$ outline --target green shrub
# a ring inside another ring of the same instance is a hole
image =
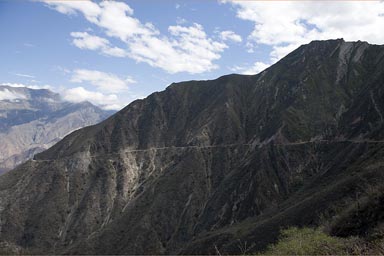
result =
[[[343,255],[348,254],[349,250],[348,242],[346,243],[345,239],[330,236],[318,229],[306,228],[299,228],[293,227],[281,231],[280,239],[276,244],[270,245],[267,249],[263,254],[282,255]]]

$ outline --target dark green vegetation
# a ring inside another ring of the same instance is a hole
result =
[[[354,241],[344,241],[343,239],[339,238],[332,237],[325,234],[322,231],[309,228],[297,229],[299,228],[291,228],[282,231],[280,236],[280,240],[275,244],[268,246],[268,249],[262,254],[273,255],[342,255],[349,254],[349,247]]]
[[[280,230],[289,227],[325,227],[326,232],[341,238],[332,238],[315,232],[315,236],[331,243],[354,238],[370,244],[382,241],[383,234],[382,187],[384,176],[384,47],[360,42],[345,42],[341,40],[314,41],[299,48],[265,71],[255,76],[228,75],[212,81],[195,81],[173,84],[164,91],[134,102],[118,113],[100,124],[76,131],[48,150],[14,170],[0,177],[0,241],[9,249],[27,250],[32,253],[139,254],[227,254],[256,253],[264,250],[278,239]]]
[[[300,228],[289,228],[281,232],[278,242],[269,246],[261,255],[360,255],[364,254],[375,255],[380,255],[384,253],[384,240],[370,242],[365,241],[356,237],[345,238],[333,237],[326,234],[322,231],[318,229],[306,228],[298,229]]]

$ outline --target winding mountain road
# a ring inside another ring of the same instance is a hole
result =
[[[235,144],[209,145],[205,146],[192,145],[188,146],[182,146],[160,147],[154,147],[143,149],[131,149],[122,151],[115,153],[104,154],[94,155],[89,156],[89,158],[97,158],[111,156],[120,155],[126,153],[147,152],[151,151],[166,150],[173,150],[196,149],[202,149],[219,148],[223,148],[244,146],[248,146],[248,147],[252,146],[256,147],[257,146],[264,146],[273,143],[269,142],[267,143],[257,143]],[[384,143],[384,140],[313,140],[309,141],[304,141],[281,143],[274,143],[272,145],[281,146],[290,146],[310,144],[319,143],[343,143],[347,142],[352,143],[366,143],[371,144]],[[58,160],[62,160],[73,157],[72,156],[63,157],[52,159],[38,159],[40,160],[33,159],[30,161],[35,162],[49,162]]]

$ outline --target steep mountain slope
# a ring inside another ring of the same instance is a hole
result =
[[[38,90],[34,89],[20,87],[0,86],[0,172],[11,169],[30,158],[35,154],[40,152],[50,147],[69,133],[85,126],[94,124],[103,120],[112,113],[101,109],[87,102],[75,104],[63,101],[60,97],[60,95],[45,89]]]
[[[184,253],[189,254],[257,252],[275,240],[281,227],[293,225],[303,226],[323,224],[344,213],[345,206],[357,201],[359,196],[381,185],[384,177],[383,166],[384,147],[383,118],[384,47],[360,42],[346,42],[340,40],[316,41],[302,46],[268,69],[255,76],[228,75],[212,81],[195,81],[173,84],[164,91],[134,102],[104,122],[73,132],[51,148],[24,164],[0,177],[0,245],[11,251],[26,250],[33,253],[142,254]],[[335,234],[344,229],[336,223]],[[375,225],[383,221],[378,217]]]

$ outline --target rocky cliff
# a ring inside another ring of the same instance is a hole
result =
[[[64,136],[77,129],[100,122],[112,113],[101,109],[87,102],[79,103],[70,103],[62,100],[60,95],[45,89],[39,90],[21,87],[0,86],[0,172],[12,169],[17,165],[31,158],[35,154],[43,151],[47,149],[63,138]]]
[[[384,47],[363,42],[346,42],[340,39],[314,42],[302,46],[268,69],[254,76],[230,75],[211,81],[194,81],[172,84],[165,91],[153,94],[143,100],[137,100],[104,122],[74,132],[48,150],[37,155],[31,160],[0,177],[0,243],[4,249],[14,252],[90,254],[233,254],[258,252],[275,240],[280,229],[289,226],[318,226],[328,223],[336,234],[348,233],[342,224],[350,212],[347,206],[358,202],[359,198],[379,189],[383,181],[384,151],[383,117]],[[376,229],[383,219],[380,212],[370,218],[371,230]]]

